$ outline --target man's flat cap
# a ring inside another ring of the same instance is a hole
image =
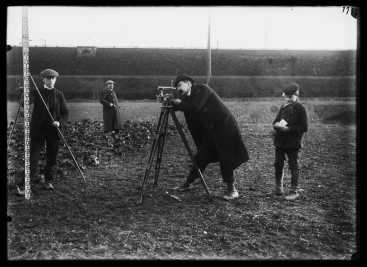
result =
[[[194,79],[189,76],[185,74],[180,74],[182,75],[178,75],[175,80],[174,85],[174,87],[177,87],[177,84],[181,81],[191,81],[191,83],[194,83]]]
[[[113,84],[115,83],[111,80],[107,80],[105,83],[106,85],[109,84]]]
[[[59,75],[59,73],[54,70],[50,69],[46,69],[42,71],[41,71],[40,75],[43,77],[58,77]]]
[[[286,85],[285,85],[283,89],[284,96],[285,95],[298,95],[299,93],[299,85],[295,83],[291,83]]]

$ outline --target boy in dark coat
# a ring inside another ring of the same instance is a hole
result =
[[[39,164],[40,154],[46,142],[46,164],[44,172],[45,184],[45,190],[53,190],[54,188],[51,183],[54,178],[60,141],[61,137],[57,129],[65,126],[69,116],[69,113],[63,93],[54,87],[56,80],[59,75],[55,70],[49,69],[45,69],[39,74],[43,77],[44,86],[39,91],[44,101],[54,120],[53,122],[46,109],[38,93],[35,89],[30,91],[30,100],[29,104],[35,103],[34,104],[30,126],[30,178],[33,183],[43,182],[39,176]],[[18,194],[24,195],[24,190],[18,190]],[[24,187],[24,181],[22,181],[20,187]],[[25,104],[22,101],[22,106]]]
[[[103,109],[104,133],[111,132],[114,134],[119,132],[119,130],[123,128],[120,114],[118,100],[115,91],[113,90],[114,84],[115,83],[111,80],[107,80],[109,81],[106,81],[104,90],[100,93],[100,97],[99,98],[100,102],[103,106]]]
[[[194,157],[198,165],[201,172],[203,172],[209,163],[219,162],[223,181],[227,184],[227,188],[224,199],[229,200],[239,197],[239,195],[234,185],[235,179],[233,173],[234,170],[249,159],[247,151],[242,139],[241,133],[233,116],[229,110],[213,89],[204,84],[196,84],[192,78],[184,74],[176,77],[174,85],[178,90],[182,99],[174,99],[175,110],[183,111],[187,125],[197,148],[197,151]],[[190,186],[199,175],[193,167],[183,184],[176,189],[182,191],[188,190]]]
[[[306,110],[299,100],[299,85],[295,83],[290,83],[285,86],[283,92],[283,97],[285,97],[286,103],[281,106],[273,123],[273,127],[276,132],[274,137],[275,155],[275,161],[274,165],[275,169],[275,190],[268,195],[284,196],[283,185],[283,170],[285,158],[287,154],[289,167],[291,173],[291,187],[290,194],[284,198],[288,200],[294,200],[298,198],[299,166],[298,159],[299,161],[299,152],[302,147],[302,138],[304,133],[308,131],[308,118]]]

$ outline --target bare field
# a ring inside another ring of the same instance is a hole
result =
[[[190,160],[177,132],[166,137],[158,186],[153,186],[154,167],[144,190],[143,204],[137,205],[139,186],[144,175],[150,149],[150,145],[118,155],[111,155],[107,152],[100,157],[100,164],[93,167],[89,166],[83,171],[87,180],[86,184],[75,168],[70,168],[68,176],[54,180],[55,191],[50,192],[33,187],[31,201],[15,195],[13,189],[8,189],[8,214],[13,219],[8,224],[8,260],[54,259],[231,259],[240,260],[289,259],[326,259],[349,260],[357,250],[356,179],[356,145],[355,104],[353,99],[303,100],[309,112],[310,127],[304,138],[304,147],[300,158],[301,170],[300,186],[303,191],[297,201],[289,202],[279,198],[270,198],[263,195],[274,187],[273,165],[274,155],[270,125],[283,99],[266,99],[252,101],[229,100],[225,102],[236,117],[251,159],[235,171],[240,198],[230,202],[220,199],[225,188],[221,178],[218,164],[211,164],[203,174],[212,196],[210,199],[200,183],[187,193],[178,193],[171,189],[182,183],[189,171]],[[149,101],[120,101],[123,120],[157,122],[160,111],[160,104]],[[79,121],[87,118],[98,121],[102,121],[102,106],[97,102],[69,102],[70,121]],[[8,121],[15,117],[18,103],[8,103]],[[285,169],[285,189],[290,187],[290,173]],[[96,144],[105,137],[97,131],[94,135]],[[195,148],[189,132],[185,133],[191,148]],[[169,197],[165,192],[177,196],[181,201]],[[183,115],[177,112],[179,120],[183,122]]]

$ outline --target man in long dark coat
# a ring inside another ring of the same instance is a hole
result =
[[[119,109],[119,105],[117,97],[115,91],[113,90],[114,86],[114,82],[111,80],[107,80],[109,81],[106,81],[104,90],[100,93],[100,97],[99,98],[100,102],[103,106],[103,115],[104,127],[103,129],[104,133],[111,132],[114,134],[119,132],[119,130],[123,128],[120,114]]]
[[[205,84],[196,84],[192,77],[183,74],[176,77],[174,85],[178,90],[182,99],[174,99],[175,110],[183,111],[187,125],[197,148],[197,151],[194,157],[202,173],[209,163],[219,162],[221,173],[223,180],[228,186],[223,199],[230,200],[240,197],[234,185],[235,179],[233,171],[243,163],[250,159],[249,157],[236,121],[231,113],[220,98],[215,91]],[[193,167],[186,180],[177,190],[182,191],[188,190],[193,182],[199,175]]]

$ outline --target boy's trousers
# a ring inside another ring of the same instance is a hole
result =
[[[289,169],[292,170],[299,170],[299,150],[301,149],[284,149],[277,147],[275,147],[275,160],[274,167],[277,169],[282,169],[284,168],[284,164],[286,157],[285,158],[286,154],[288,158]]]

